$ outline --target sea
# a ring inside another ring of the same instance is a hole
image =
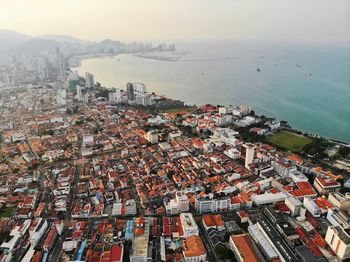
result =
[[[127,82],[141,82],[146,84],[148,91],[182,100],[189,105],[201,105],[205,104],[222,105],[250,105],[257,114],[263,115],[286,121],[294,128],[302,131],[350,143],[350,47],[305,45],[242,41],[221,41],[219,42],[184,42],[176,43],[176,51],[146,54],[147,58],[131,54],[123,54],[111,57],[101,57],[82,60],[80,67],[74,69],[84,76],[86,72],[93,73],[96,81],[109,88],[113,87],[125,90]]]

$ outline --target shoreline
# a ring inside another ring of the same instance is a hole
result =
[[[104,58],[108,57],[113,58],[118,56],[119,55],[128,55],[136,57],[143,59],[171,62],[180,61],[195,61],[193,60],[167,60],[167,58],[156,59],[156,58],[143,57],[136,53],[120,53],[118,54],[95,54],[79,56],[81,62],[82,60],[86,60],[98,58]],[[350,147],[350,140],[349,142],[336,138],[329,137],[308,131],[302,128],[298,128],[298,129],[291,125],[289,121],[287,120],[282,119],[278,121],[285,121],[290,125],[291,129],[291,131],[296,132],[301,132],[301,133],[314,138],[322,138],[347,147]],[[187,103],[186,101],[182,101],[187,105],[189,106],[193,106],[196,104]],[[263,115],[268,116],[258,111],[256,112],[258,116]],[[73,67],[71,68],[81,68],[81,63],[79,66]],[[234,57],[227,57],[229,58],[224,58],[227,59],[234,59]],[[195,60],[198,61],[208,61],[206,60]],[[254,106],[253,104],[252,107],[255,112]],[[107,89],[109,88],[110,89],[112,87],[106,87]],[[179,100],[176,98],[172,98],[170,99],[175,99]],[[278,120],[278,118],[274,117],[276,120]],[[219,61],[217,60],[210,60],[213,61]],[[164,96],[169,97],[168,95],[164,95]],[[148,52],[151,53],[153,52]]]

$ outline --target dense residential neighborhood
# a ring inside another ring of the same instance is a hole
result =
[[[183,102],[148,92],[144,83],[127,83],[125,90],[105,88],[95,82],[92,74],[87,73],[84,79],[75,72],[70,71],[56,82],[24,85],[9,89],[1,89],[0,102],[1,112],[0,215],[0,261],[248,261],[340,261],[350,258],[350,216],[349,148],[346,144],[316,137],[293,130],[286,122],[256,115],[249,106],[186,106]],[[287,136],[293,147],[278,142],[275,136]],[[326,148],[315,148],[315,140],[326,144]]]

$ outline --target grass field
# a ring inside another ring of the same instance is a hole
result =
[[[176,115],[177,114],[187,114],[192,112],[196,110],[198,108],[196,107],[193,106],[189,107],[184,107],[169,109],[165,110],[165,113]]]
[[[281,131],[272,136],[268,137],[267,140],[268,142],[286,149],[291,151],[297,153],[301,152],[304,146],[312,142],[311,138],[300,135],[287,131]]]
[[[7,207],[0,211],[0,218],[7,217],[12,217],[14,212],[14,208],[12,207]]]

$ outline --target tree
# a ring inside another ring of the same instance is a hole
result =
[[[84,123],[84,120],[82,119],[77,120],[75,121],[75,125],[80,125]]]
[[[73,113],[75,114],[79,112],[79,106],[74,106],[73,109]]]
[[[219,259],[225,260],[227,259],[231,259],[231,261],[236,261],[232,259],[235,257],[234,256],[233,252],[226,247],[222,244],[218,244],[214,249],[215,253]]]
[[[345,158],[349,156],[350,152],[350,148],[345,146],[341,146],[339,149],[338,153],[342,156],[340,157],[345,157]]]
[[[59,211],[57,214],[57,218],[60,220],[64,220],[65,218],[65,212],[63,211]]]

